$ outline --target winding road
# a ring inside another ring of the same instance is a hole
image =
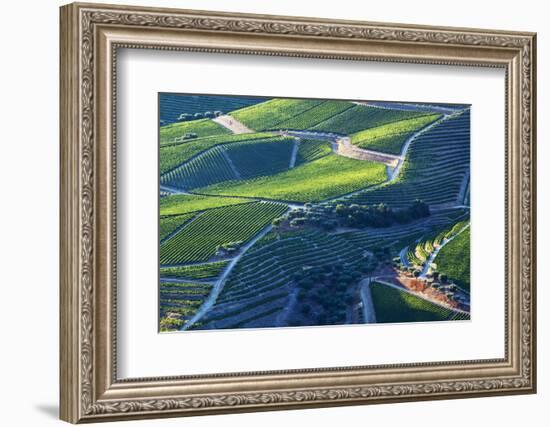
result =
[[[386,164],[394,168],[399,160],[399,156],[360,148],[351,144],[350,138],[331,133],[310,131],[311,130],[288,130],[280,133],[283,134],[302,138],[306,138],[324,140],[332,142],[333,153],[346,157],[362,160],[368,160]]]
[[[365,278],[360,283],[360,292],[363,314],[364,319],[364,323],[376,323],[377,321],[371,292],[370,285],[372,278]]]
[[[211,120],[230,130],[234,134],[253,133],[254,131],[249,128],[241,122],[237,120],[231,116],[227,115],[221,115]]]
[[[240,259],[254,244],[268,233],[272,228],[271,224],[265,228],[246,244],[242,248],[238,255],[232,258],[218,279],[214,284],[208,297],[191,319],[186,322],[180,330],[182,331],[187,330],[195,323],[203,317],[215,303],[225,284],[226,279],[233,268]]]
[[[449,238],[444,239],[438,247],[434,249],[426,261],[424,266],[419,277],[421,279],[425,279],[436,257],[441,249],[459,235],[470,226],[470,222],[463,227],[455,234]]]

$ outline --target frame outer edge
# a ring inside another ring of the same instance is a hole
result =
[[[532,393],[536,394],[538,385],[537,366],[537,286],[538,280],[537,275],[538,271],[537,266],[537,54],[537,33],[533,33],[531,37],[530,45],[531,51],[531,71],[530,80],[531,86],[530,90],[531,96],[530,110],[531,152],[531,193],[530,202],[531,216],[530,220],[532,233],[531,234],[531,320],[531,387]]]
[[[384,400],[368,394],[369,402],[360,389],[329,389],[256,394],[241,393],[230,396],[205,396],[182,399],[160,399],[126,400],[98,402],[95,395],[94,366],[95,341],[91,323],[96,297],[92,292],[97,280],[90,269],[95,263],[94,245],[90,241],[95,235],[94,212],[95,201],[94,174],[97,170],[94,161],[94,108],[90,112],[89,105],[94,103],[94,70],[87,67],[94,62],[93,37],[81,33],[81,27],[86,30],[91,20],[80,21],[82,9],[87,7],[98,13],[123,11],[130,14],[123,17],[130,25],[151,26],[148,13],[157,10],[170,14],[191,13],[201,29],[222,30],[216,26],[227,17],[249,19],[251,26],[244,28],[238,27],[237,32],[254,32],[256,24],[261,26],[261,32],[283,35],[283,30],[268,18],[280,19],[299,36],[317,36],[331,38],[363,38],[363,29],[346,27],[346,33],[334,33],[332,28],[313,18],[272,17],[242,14],[235,15],[212,12],[76,3],[61,8],[60,121],[61,157],[60,238],[60,301],[61,305],[60,344],[61,419],[74,423],[96,421],[284,409],[371,403],[380,403]],[[536,391],[536,350],[535,323],[536,187],[535,112],[536,34],[480,31],[469,29],[461,35],[458,28],[425,27],[427,32],[446,31],[434,40],[415,31],[413,25],[397,29],[397,39],[437,45],[441,43],[496,46],[518,50],[524,49],[526,64],[519,60],[524,70],[528,70],[522,91],[524,112],[531,115],[522,122],[524,132],[529,136],[523,139],[522,167],[523,181],[520,191],[523,207],[525,232],[521,234],[524,251],[526,274],[523,289],[524,302],[523,347],[519,357],[526,360],[522,377],[503,382],[500,392],[499,380],[466,382],[462,393],[451,384],[414,384],[399,385],[399,393],[394,396],[391,387],[380,387],[380,396],[391,402],[465,397],[469,386],[472,396],[531,393]],[[101,19],[110,23],[112,15],[108,13]],[[182,28],[194,28],[195,22],[188,24],[182,23]],[[386,24],[389,31],[396,24]],[[135,17],[142,18],[142,23],[135,21]],[[360,26],[375,23],[356,23]],[[345,21],[333,21],[344,25]],[[454,385],[462,387],[462,382]]]
[[[72,423],[78,422],[80,418],[80,384],[79,369],[80,364],[79,339],[79,254],[79,205],[78,169],[79,163],[79,148],[78,127],[79,120],[78,37],[78,29],[77,8],[73,5],[60,6],[60,64],[60,100],[60,154],[60,225],[60,292],[59,296],[60,306],[59,345],[60,375],[60,400],[59,415],[60,419]]]

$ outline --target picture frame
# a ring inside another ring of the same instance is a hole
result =
[[[536,388],[536,37],[535,33],[393,24],[93,4],[75,3],[61,7],[60,117],[61,163],[60,189],[60,418],[72,423],[366,404],[533,393]],[[192,52],[294,57],[399,63],[502,68],[505,72],[505,176],[505,219],[504,242],[505,276],[504,358],[488,359],[280,370],[118,379],[117,350],[121,338],[117,333],[117,178],[117,156],[116,63],[119,48]]]

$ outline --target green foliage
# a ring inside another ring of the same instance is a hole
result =
[[[319,159],[332,153],[332,150],[330,142],[322,140],[308,139],[301,139],[300,141],[296,159],[296,166]]]
[[[408,260],[411,264],[418,266],[422,266],[436,248],[442,244],[444,240],[452,237],[458,233],[464,227],[468,224],[469,219],[463,220],[461,220],[451,225],[447,225],[443,228],[438,228],[427,234],[426,234],[413,245],[410,246],[407,254]],[[437,257],[436,263],[439,267],[440,252]],[[440,250],[443,252],[447,245]]]
[[[211,290],[211,285],[202,283],[174,283],[161,281],[160,286],[160,316],[159,325],[161,332],[174,331],[179,330],[197,311],[208,296]]]
[[[382,202],[395,207],[400,207],[408,205],[415,199],[421,199],[430,205],[456,202],[460,190],[470,168],[470,113],[466,111],[456,117],[442,121],[432,128],[413,140],[408,150],[407,157],[404,162],[397,179],[372,191],[364,192],[353,196],[349,199],[354,203],[371,205]]]
[[[160,201],[160,215],[163,216],[176,215],[200,211],[227,206],[247,203],[251,203],[251,199],[209,196],[189,194],[178,194],[162,198]]]
[[[314,273],[320,273],[321,268],[330,265],[330,271],[344,272],[353,270],[363,259],[363,249],[347,241],[338,235],[332,235],[316,230],[297,230],[292,232],[281,233],[279,238],[275,239],[269,234],[265,236],[269,240],[259,247],[255,246],[244,255],[231,272],[219,298],[219,302],[235,304],[242,300],[248,301],[277,289],[284,289],[295,281],[301,281],[300,286],[311,290],[315,283],[315,278],[319,279],[322,275],[315,277]],[[305,283],[311,279],[310,287]]]
[[[371,283],[371,292],[376,314],[377,323],[419,322],[447,320],[454,315],[453,311],[413,295],[407,292],[398,290],[389,286],[375,282]]]
[[[245,179],[260,176],[273,174],[288,169],[293,148],[295,142],[293,138],[286,138],[280,137],[267,140],[237,143],[233,144],[227,148],[227,153],[238,171],[241,178]]]
[[[466,290],[470,291],[470,229],[468,228],[461,233],[450,242],[443,247],[438,254],[435,261],[441,274],[447,276],[453,281]]]
[[[183,214],[181,215],[177,215],[165,217],[160,217],[159,230],[159,235],[160,241],[164,239],[177,229],[195,216],[195,214]]]
[[[232,112],[231,116],[244,124],[251,129],[257,130],[282,129],[278,124],[308,110],[324,102],[320,100],[282,99],[274,99]]]
[[[242,134],[211,136],[202,138],[194,139],[180,143],[161,145],[160,152],[160,173],[161,175],[173,169],[184,162],[189,160],[193,157],[211,148],[222,145],[245,141],[255,141],[260,139],[265,140],[272,138],[272,135],[268,133],[250,133],[248,134]]]
[[[161,184],[168,185],[188,190],[238,178],[231,166],[227,158],[223,147],[219,146],[212,149],[199,156],[194,158],[175,169],[163,175],[160,180]]]
[[[422,116],[410,118],[393,122],[372,128],[366,129],[351,135],[351,143],[363,148],[395,154],[399,154],[403,143],[414,133],[441,117],[439,114],[430,114]]]
[[[311,130],[326,132],[332,132],[340,134],[350,135],[364,129],[375,127],[388,123],[425,114],[413,111],[392,110],[373,107],[362,105],[354,105],[353,107],[346,110],[342,113],[334,116],[312,127]]]
[[[348,205],[341,203],[337,204],[331,213],[334,213],[340,224],[345,227],[361,228],[366,227],[388,227],[397,223],[404,224],[420,218],[424,218],[430,215],[429,206],[422,202],[417,200],[406,208],[398,211],[392,209],[383,203],[373,206],[352,204]]]
[[[160,269],[160,273],[161,277],[170,277],[192,279],[210,279],[219,276],[228,263],[227,261],[218,261],[220,262],[215,262],[203,264],[191,265],[176,267],[165,267]]]
[[[278,123],[277,126],[280,129],[302,130],[310,128],[348,109],[353,107],[353,103],[346,101],[339,101],[327,100],[310,109],[287,120]]]
[[[232,132],[210,119],[202,119],[176,123],[160,127],[160,142],[161,146],[165,144],[173,143],[175,139],[184,136],[185,134],[194,133],[199,137],[203,137],[215,135],[229,134]]]
[[[206,211],[181,230],[173,237],[162,244],[160,248],[160,265],[179,264],[184,263],[206,261],[215,255],[217,247],[226,243],[238,241],[246,242],[259,232],[275,218],[280,215],[287,209],[286,205],[279,203],[271,203],[258,202],[224,207]]]
[[[386,180],[385,165],[378,163],[347,158],[335,155],[329,155],[315,161],[304,164],[284,172],[265,177],[233,182],[225,182],[197,190],[199,192],[205,194],[242,196],[303,202],[318,201],[348,193],[380,183]]]

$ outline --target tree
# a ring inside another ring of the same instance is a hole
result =
[[[299,227],[305,225],[305,218],[295,218],[290,222],[290,226],[295,227]]]
[[[276,228],[280,226],[283,220],[283,218],[279,217],[274,219],[273,219],[272,223],[273,227],[275,227]]]
[[[346,206],[343,204],[337,204],[335,209],[335,213],[340,216],[344,216],[346,214],[347,210]]]

